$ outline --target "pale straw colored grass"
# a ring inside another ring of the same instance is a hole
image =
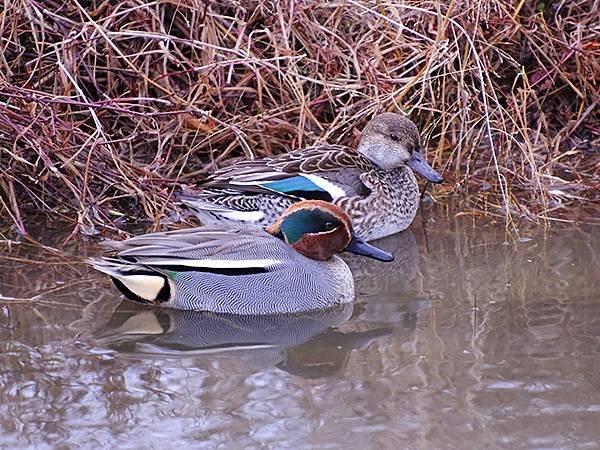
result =
[[[117,226],[120,219],[152,219],[157,225],[173,211],[172,197],[180,184],[200,182],[206,173],[233,157],[257,157],[326,141],[355,145],[361,128],[373,115],[383,111],[404,111],[422,128],[429,159],[449,182],[431,191],[435,199],[464,198],[463,207],[504,217],[508,224],[517,217],[536,220],[593,218],[598,204],[599,157],[598,82],[600,75],[599,1],[576,0],[551,3],[521,2],[514,5],[498,0],[448,2],[438,1],[243,1],[239,2],[167,1],[106,1],[83,6],[75,1],[5,1],[0,18],[0,214],[24,231],[23,215],[35,208],[66,218],[86,230],[95,225]]]

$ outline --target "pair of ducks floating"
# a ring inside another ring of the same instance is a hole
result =
[[[308,148],[273,157],[239,162],[215,172],[198,192],[188,191],[181,195],[180,202],[195,213],[205,226],[198,228],[148,234],[109,244],[119,253],[90,261],[95,268],[109,275],[119,290],[129,299],[165,307],[239,314],[265,314],[288,313],[325,308],[352,301],[354,294],[353,278],[347,264],[335,254],[346,251],[383,261],[391,261],[394,256],[364,242],[400,232],[407,228],[415,217],[419,202],[419,190],[413,170],[431,182],[439,183],[444,180],[427,162],[422,154],[418,129],[407,117],[393,113],[384,113],[373,118],[364,129],[357,149],[329,145]]]

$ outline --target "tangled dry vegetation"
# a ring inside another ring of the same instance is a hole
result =
[[[592,216],[599,199],[600,160],[599,85],[600,76],[599,1],[582,0],[506,2],[502,0],[422,1],[343,0],[323,2],[294,0],[277,1],[126,0],[4,0],[0,15],[0,215],[25,232],[23,219],[29,210],[43,210],[85,228],[99,224],[114,226],[126,218],[160,220],[172,213],[172,197],[179,185],[201,181],[205,174],[231,157],[249,157],[280,152],[324,141],[356,145],[360,128],[377,112],[403,110],[422,128],[429,159],[449,181],[431,192],[436,200],[451,196],[467,200],[462,207],[499,215],[539,219]]]

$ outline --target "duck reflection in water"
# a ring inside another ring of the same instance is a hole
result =
[[[364,347],[374,339],[390,333],[393,329],[389,327],[376,328],[360,332],[344,333],[331,329],[348,321],[353,314],[353,304],[343,304],[332,308],[301,313],[269,315],[241,315],[181,310],[151,309],[124,302],[115,312],[109,324],[98,340],[98,344],[112,348],[121,354],[136,357],[201,358],[208,355],[223,354],[233,355],[245,365],[253,367],[278,366],[284,370],[308,377],[315,377],[332,375],[344,367],[351,350]],[[307,352],[306,348],[314,349]]]
[[[349,267],[353,275],[357,294],[372,296],[380,294],[403,293],[410,289],[418,269],[419,259],[419,253],[416,240],[410,229],[391,236],[388,236],[373,242],[377,247],[394,254],[394,261],[383,263],[376,261],[358,257],[347,252],[340,254]]]
[[[355,306],[364,307],[361,317],[362,320],[380,324],[385,317],[385,324],[390,324],[396,329],[400,329],[404,332],[415,329],[419,312],[431,306],[431,301],[422,296],[422,287],[415,281],[419,268],[419,261],[420,257],[416,239],[414,235],[409,229],[400,233],[377,240],[372,242],[380,248],[393,253],[395,257],[394,261],[383,264],[377,261],[367,261],[347,253],[341,254],[344,260],[350,268],[354,276],[357,301]]]

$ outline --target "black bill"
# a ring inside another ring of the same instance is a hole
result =
[[[439,183],[443,182],[443,177],[434,170],[425,159],[421,151],[413,151],[410,159],[407,164],[416,172],[423,176],[426,179],[434,183]]]
[[[394,257],[391,253],[382,250],[378,248],[367,243],[358,237],[353,233],[352,238],[350,242],[344,250],[355,254],[360,255],[366,256],[376,260],[387,262],[393,261]]]

